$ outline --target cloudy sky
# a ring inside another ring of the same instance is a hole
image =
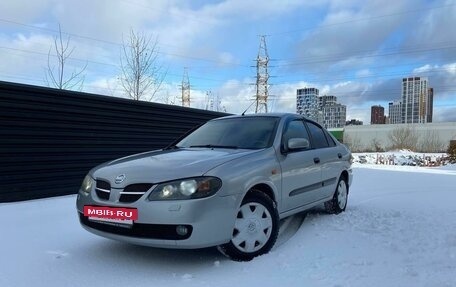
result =
[[[64,38],[70,37],[70,46],[75,49],[67,62],[67,72],[78,71],[86,65],[83,91],[123,97],[122,87],[118,82],[122,42],[131,29],[149,35],[158,42],[158,62],[167,70],[164,86],[155,100],[178,103],[184,67],[188,67],[193,108],[206,108],[209,94],[227,112],[240,113],[252,103],[256,71],[254,67],[259,45],[259,35],[265,35],[270,59],[270,92],[269,109],[275,112],[295,112],[297,88],[318,87],[321,94],[336,95],[340,103],[347,105],[347,119],[356,118],[368,123],[370,119],[370,106],[379,104],[387,107],[388,102],[399,99],[402,76],[427,76],[435,94],[434,122],[456,121],[456,0],[403,0],[395,1],[373,0],[271,0],[267,1],[249,0],[196,0],[192,1],[176,0],[1,0],[0,5],[0,80],[46,86],[45,75],[48,63],[53,67],[56,59],[50,51],[60,23]]]

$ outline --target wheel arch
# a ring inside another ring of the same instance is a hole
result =
[[[349,192],[349,175],[347,170],[343,170],[339,178],[339,180],[342,179],[344,179],[346,183],[347,187],[347,192]]]
[[[244,198],[251,194],[253,190],[257,190],[264,193],[265,194],[272,199],[272,201],[276,204],[278,203],[277,200],[275,193],[272,187],[265,183],[258,183],[249,188]]]

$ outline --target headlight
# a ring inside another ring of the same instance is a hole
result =
[[[94,181],[88,174],[84,179],[82,183],[81,188],[80,188],[82,192],[88,194],[92,189]]]
[[[196,178],[192,178],[173,181],[160,184],[153,190],[149,196],[149,200],[153,201],[162,200],[176,200],[193,199],[202,198],[210,196],[214,194],[221,188],[222,184],[221,180],[217,178],[213,177],[198,177]]]

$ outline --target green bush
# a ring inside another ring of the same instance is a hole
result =
[[[449,147],[448,145],[447,153],[449,157],[451,163],[456,163],[456,140],[452,140],[450,143]]]

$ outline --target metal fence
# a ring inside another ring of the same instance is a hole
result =
[[[162,148],[190,129],[210,119],[225,115],[225,114],[202,110],[125,99],[4,82],[0,82],[0,202],[7,202],[71,194],[76,193],[84,176],[92,167],[109,160],[136,153]]]

